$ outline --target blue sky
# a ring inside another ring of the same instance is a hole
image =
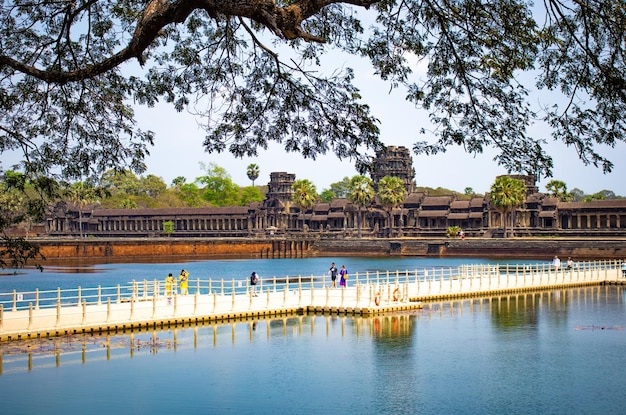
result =
[[[268,184],[270,172],[283,171],[296,174],[296,179],[310,179],[316,186],[319,193],[333,183],[356,174],[352,160],[339,161],[332,153],[313,161],[308,160],[296,153],[285,153],[279,144],[272,145],[266,152],[261,150],[258,157],[238,159],[228,153],[212,154],[204,152],[202,145],[205,134],[199,125],[202,120],[187,112],[178,113],[168,105],[160,105],[154,108],[137,107],[137,117],[143,129],[150,129],[156,133],[156,142],[147,161],[148,169],[146,174],[154,174],[163,178],[168,185],[176,176],[185,176],[188,182],[204,174],[199,162],[208,163],[212,162],[226,169],[236,184],[243,186],[251,184],[246,175],[246,168],[251,162],[259,165],[261,173],[255,184]],[[411,149],[414,142],[424,140],[435,141],[432,136],[417,134],[421,127],[428,129],[430,125],[427,115],[405,101],[402,91],[389,91],[389,85],[375,77],[368,62],[349,56],[344,56],[342,61],[333,56],[333,65],[322,69],[331,71],[339,66],[351,66],[355,71],[355,83],[361,90],[364,102],[370,105],[372,112],[380,121],[381,139],[387,145],[404,146]],[[478,193],[487,192],[498,174],[506,174],[505,170],[493,161],[494,152],[477,155],[467,154],[459,147],[452,147],[448,152],[434,156],[413,156],[417,186],[442,187],[461,192],[468,186]],[[578,188],[589,194],[605,189],[611,190],[620,195],[626,195],[626,169],[622,161],[626,155],[626,143],[621,143],[615,148],[599,147],[600,154],[608,157],[615,165],[613,172],[605,176],[599,168],[584,165],[578,158],[574,149],[549,141],[548,151],[554,158],[553,178],[564,181],[569,189]],[[542,178],[538,184],[540,190],[544,190],[549,178]],[[549,103],[550,96],[538,96],[542,104]],[[541,135],[541,125],[533,127]],[[545,139],[550,140],[549,132],[545,130]],[[419,75],[419,64],[415,73]]]

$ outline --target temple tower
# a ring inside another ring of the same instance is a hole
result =
[[[412,193],[415,189],[415,169],[413,168],[412,159],[410,152],[406,147],[387,146],[386,149],[377,152],[372,171],[371,176],[376,188],[381,178],[388,176],[399,177],[404,183],[407,193]]]

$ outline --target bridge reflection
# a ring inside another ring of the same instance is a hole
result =
[[[124,329],[110,334],[78,334],[56,337],[32,339],[0,343],[0,375],[4,376],[16,373],[61,366],[140,357],[164,353],[172,353],[200,348],[233,346],[242,341],[252,342],[260,336],[270,338],[311,336],[342,337],[349,333],[358,338],[371,339],[374,344],[384,344],[391,340],[395,345],[413,342],[415,323],[422,319],[434,320],[443,319],[468,313],[486,313],[491,316],[490,323],[494,328],[506,330],[522,326],[527,329],[537,325],[537,308],[563,312],[567,308],[582,309],[590,303],[601,304],[616,300],[622,304],[626,291],[622,285],[600,285],[557,290],[550,290],[497,296],[427,302],[422,309],[368,317],[357,317],[341,315],[313,315],[289,316],[259,319],[244,319],[223,323],[210,322],[179,324],[161,328],[144,328]],[[572,330],[581,330],[587,327],[572,326]],[[608,326],[596,326],[604,330]]]

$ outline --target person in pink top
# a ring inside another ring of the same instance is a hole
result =
[[[344,265],[342,265],[340,272],[340,286],[343,287],[347,287],[348,272]]]

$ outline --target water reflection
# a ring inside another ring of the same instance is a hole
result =
[[[88,334],[0,343],[0,375],[75,364],[85,364],[96,361],[131,358],[209,347],[217,348],[236,345],[243,341],[253,343],[264,337],[267,341],[280,339],[324,336],[329,339],[355,337],[360,341],[369,340],[376,351],[373,356],[384,358],[378,365],[385,365],[392,361],[397,365],[414,364],[413,349],[420,338],[416,329],[421,321],[434,322],[454,317],[487,315],[490,330],[496,337],[509,338],[506,333],[515,332],[528,336],[538,331],[544,318],[547,326],[569,330],[623,330],[624,290],[621,286],[606,285],[578,288],[426,303],[424,309],[373,317],[354,317],[319,315],[309,315],[215,323],[188,324],[168,328],[126,330],[106,335]],[[612,313],[608,313],[604,321],[591,321],[575,324],[570,323],[570,315],[575,311],[619,305]],[[448,346],[442,345],[442,351]]]

